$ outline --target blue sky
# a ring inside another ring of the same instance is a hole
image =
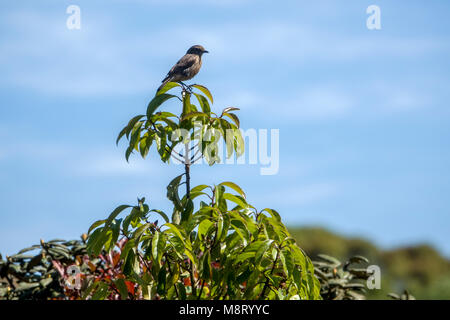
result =
[[[143,112],[164,75],[191,44],[201,44],[210,51],[195,82],[205,84],[214,94],[216,111],[228,106],[239,106],[242,128],[280,129],[280,169],[278,175],[262,176],[258,165],[237,165],[197,166],[192,170],[193,184],[235,181],[247,192],[249,202],[260,208],[276,208],[289,225],[321,225],[345,234],[368,237],[383,248],[428,241],[450,256],[450,149],[450,113],[448,103],[450,96],[450,22],[447,17],[450,7],[449,1],[286,1],[282,2],[241,0],[223,1],[170,0],[152,1],[43,1],[3,1],[0,17],[0,253],[10,254],[43,238],[77,238],[95,220],[106,217],[117,205],[135,202],[137,196],[146,196],[152,207],[166,209],[170,207],[164,191],[169,181],[182,171],[178,165],[161,165],[155,156],[144,161],[134,156],[128,165],[124,159],[125,144],[115,145],[115,137],[130,117]],[[81,30],[68,30],[66,9],[71,3],[81,7]],[[381,30],[368,30],[366,9],[371,3],[381,7]]]

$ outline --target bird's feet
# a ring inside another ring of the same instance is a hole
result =
[[[188,85],[187,85],[184,83],[180,81],[179,83],[181,84],[182,88],[183,91],[188,92],[191,94],[193,93],[192,86]]]

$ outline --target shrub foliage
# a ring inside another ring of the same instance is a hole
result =
[[[227,181],[214,186],[202,185],[190,188],[190,165],[203,158],[210,165],[220,161],[218,144],[221,138],[226,143],[227,157],[242,155],[244,149],[243,140],[239,128],[239,120],[234,112],[239,109],[231,107],[224,109],[219,116],[211,111],[212,95],[206,87],[198,85],[188,87],[182,86],[181,96],[170,94],[166,92],[181,85],[169,82],[149,103],[146,114],[133,117],[120,133],[117,142],[123,137],[128,138],[128,147],[125,154],[126,160],[135,150],[145,159],[154,141],[161,160],[167,162],[172,159],[183,163],[185,172],[173,179],[167,187],[167,198],[173,203],[173,212],[169,215],[157,209],[151,209],[144,199],[139,199],[136,206],[122,205],[115,209],[107,219],[96,221],[89,230],[88,251],[91,255],[114,252],[116,243],[125,242],[120,254],[123,273],[127,280],[136,283],[138,296],[149,299],[320,299],[320,286],[311,261],[297,245],[282,222],[280,216],[275,210],[267,208],[259,211],[249,203],[243,190],[233,182]],[[176,97],[181,101],[182,111],[180,116],[164,111],[155,112],[165,102]],[[89,296],[102,289],[103,294],[99,298],[107,298],[112,290],[103,290],[108,284],[101,281],[89,285]],[[128,211],[124,218],[119,218],[120,213]],[[192,97],[196,98],[198,105],[193,103]]]
[[[219,115],[212,111],[213,96],[206,87],[199,85],[187,86],[168,82],[149,103],[145,114],[133,117],[119,133],[117,144],[124,136],[129,144],[125,152],[126,161],[135,152],[145,159],[154,145],[162,162],[178,161],[184,165],[184,173],[175,177],[167,187],[167,197],[174,207],[170,214],[150,208],[143,197],[134,205],[120,205],[105,219],[94,222],[88,231],[86,245],[82,244],[76,252],[66,246],[72,243],[51,243],[60,256],[48,256],[45,273],[37,274],[31,266],[43,252],[19,265],[7,261],[18,261],[19,257],[12,257],[0,266],[3,273],[11,274],[17,269],[14,277],[30,290],[24,296],[17,287],[6,283],[0,291],[3,297],[20,298],[123,299],[320,299],[320,283],[315,275],[313,263],[297,245],[289,233],[277,211],[267,208],[259,211],[249,203],[243,190],[235,182],[227,181],[211,186],[206,185],[190,186],[190,166],[204,159],[210,166],[220,161],[219,145],[220,139],[225,143],[226,157],[240,157],[244,152],[244,142],[239,129],[240,123],[234,107],[225,108]],[[164,103],[178,99],[180,103],[180,115],[159,110]],[[29,273],[27,278],[19,276],[24,269]],[[179,90],[181,94],[168,94],[170,90]],[[51,285],[54,291],[43,290]],[[55,281],[61,284],[59,288],[54,285]],[[41,244],[42,250],[50,250]]]

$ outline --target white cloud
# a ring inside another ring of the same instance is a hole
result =
[[[408,112],[419,109],[439,107],[439,100],[446,100],[449,95],[446,91],[448,86],[442,84],[447,81],[440,79],[431,80],[421,79],[406,80],[399,84],[395,80],[382,82],[376,81],[371,81],[354,84],[342,83],[325,83],[309,84],[284,92],[282,96],[274,96],[269,92],[263,91],[257,94],[249,90],[248,95],[238,94],[231,97],[239,102],[239,106],[256,110],[267,110],[271,114],[278,114],[284,123],[299,121],[315,121],[345,118],[351,116],[358,116],[363,114],[378,115],[383,115],[400,112]],[[255,113],[260,116],[266,116],[266,113]]]
[[[201,26],[196,27],[186,26],[189,34],[196,34],[197,38],[214,43],[215,54],[226,55],[226,59],[242,61],[276,58],[278,61],[288,59],[290,66],[309,64],[312,59],[316,61],[351,61],[355,63],[355,59],[364,59],[376,57],[389,57],[402,58],[415,57],[434,52],[448,51],[450,47],[445,39],[433,38],[422,38],[418,36],[404,37],[398,37],[389,35],[373,38],[366,35],[359,35],[344,33],[338,30],[334,31],[315,25],[308,25],[297,22],[293,23],[288,21],[265,20],[264,22],[230,22],[205,28]]]
[[[152,174],[152,177],[159,172],[155,168],[155,164],[147,160],[145,161],[138,159],[131,159],[128,163],[121,154],[109,155],[91,155],[87,158],[75,164],[72,164],[74,174],[84,176],[102,176],[135,175]]]
[[[150,87],[152,76],[152,70],[143,68],[142,64],[152,60],[145,54],[150,51],[146,44],[142,49],[142,43],[147,43],[143,38],[137,39],[132,36],[127,37],[123,35],[115,40],[110,34],[115,28],[111,21],[101,16],[96,20],[83,23],[81,30],[73,31],[67,29],[61,18],[45,13],[22,11],[5,14],[3,23],[15,37],[2,44],[3,48],[0,54],[0,59],[5,67],[1,80],[5,86],[13,85],[27,88],[47,94],[72,96],[116,94],[127,94],[145,91]]]
[[[256,64],[272,59],[288,62],[291,67],[305,65],[312,61],[346,61],[377,56],[408,57],[448,49],[447,42],[436,39],[382,37],[375,41],[367,37],[343,34],[338,31],[322,30],[321,27],[286,21],[234,21],[209,23],[207,28],[201,23],[154,29],[144,28],[131,30],[117,22],[113,15],[101,12],[95,15],[95,20],[84,18],[81,30],[68,31],[62,18],[45,12],[17,11],[2,14],[2,24],[13,37],[3,41],[0,59],[5,67],[2,78],[3,86],[14,85],[53,95],[66,95],[70,96],[131,94],[148,91],[164,74],[170,66],[166,61],[174,61],[183,53],[186,47],[194,42],[206,44],[215,55],[209,58],[211,68],[220,67],[217,63],[234,63],[238,66],[250,63]],[[333,94],[321,98],[347,104],[348,97]],[[334,112],[348,106],[341,106],[328,111]],[[241,4],[246,2],[236,0],[227,3]],[[308,104],[315,97],[306,96]],[[171,38],[177,41],[166,41]]]
[[[56,144],[51,142],[33,141],[26,141],[28,142],[18,141],[13,145],[7,146],[0,152],[0,159],[33,159],[33,164],[42,165],[44,162],[51,170],[60,171],[60,175],[97,177],[131,175],[149,175],[156,176],[161,172],[158,168],[159,163],[155,159],[143,159],[138,155],[131,156],[128,163],[125,159],[123,152],[118,151],[116,152],[102,147],[92,148],[94,147],[86,148]]]

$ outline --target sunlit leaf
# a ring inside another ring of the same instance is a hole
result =
[[[244,192],[238,185],[233,182],[229,181],[228,181],[218,184],[221,185],[226,186],[234,190],[240,194],[243,198],[246,198],[246,196]]]
[[[115,284],[120,294],[122,300],[126,300],[128,297],[128,289],[126,284],[125,283],[124,279],[120,278],[119,277],[116,281],[115,279]]]
[[[165,93],[166,92],[175,87],[181,87],[179,86],[181,85],[176,82],[167,82],[156,94],[156,96],[158,96]]]
[[[146,115],[149,120],[155,111],[161,104],[170,99],[175,97],[177,96],[169,94],[163,93],[156,96],[152,99],[148,105]]]
[[[97,221],[93,223],[90,227],[88,231],[88,235],[90,234],[92,230],[93,230],[99,226],[105,223],[107,221],[105,220],[97,220]]]
[[[208,89],[204,86],[196,84],[195,84],[193,85],[192,86],[192,87],[196,88],[202,92],[210,99],[211,103],[213,103],[213,99],[212,95]]]
[[[255,264],[259,265],[263,256],[274,242],[274,240],[270,239],[263,241],[262,243],[257,250],[255,254]]]
[[[201,108],[204,113],[209,114],[211,111],[210,106],[208,101],[203,95],[194,93],[194,94],[199,102]]]

